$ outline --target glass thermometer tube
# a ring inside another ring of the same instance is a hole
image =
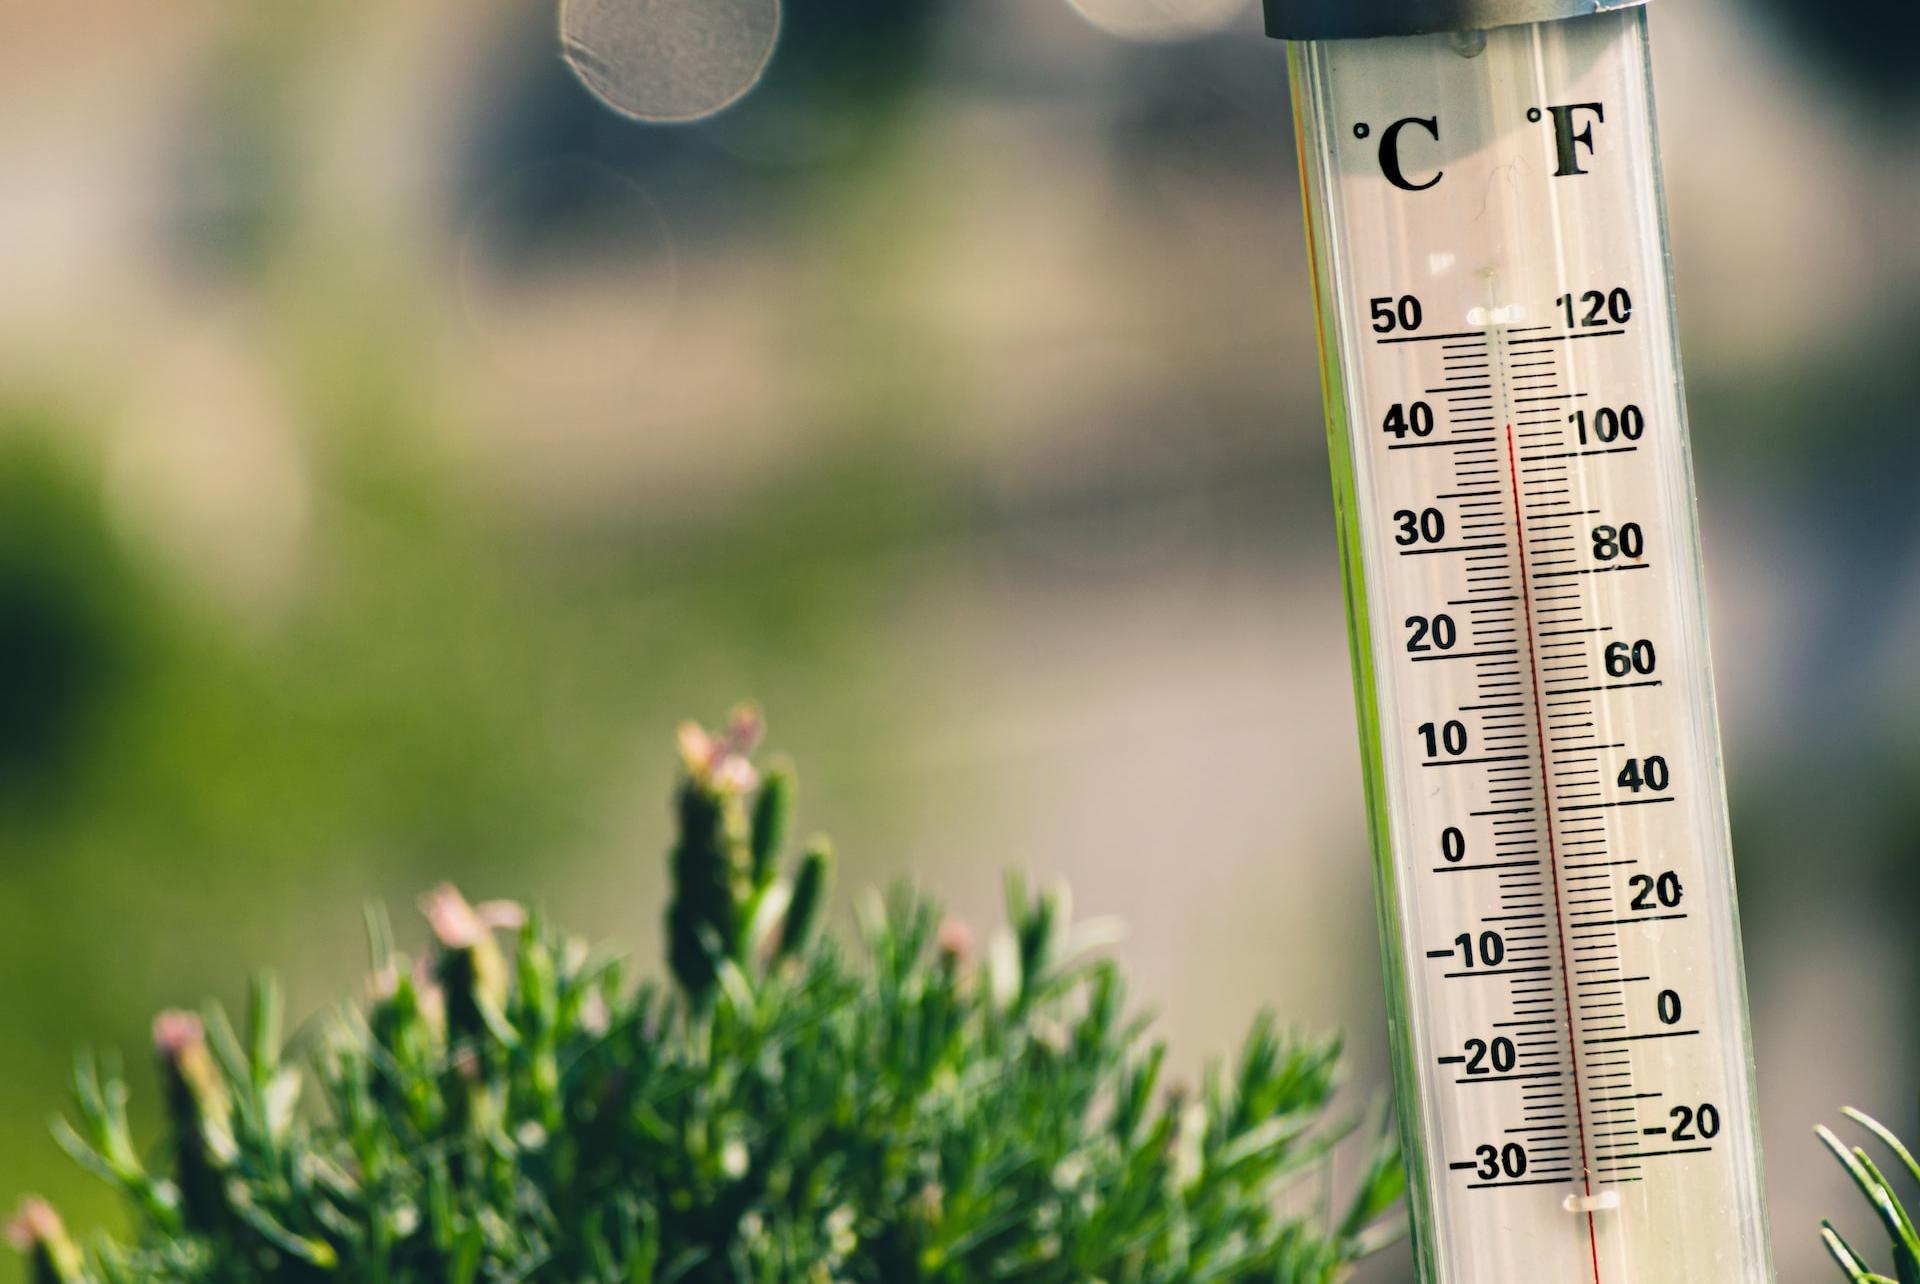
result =
[[[1762,1284],[1770,1281],[1741,956],[1651,97],[1644,8],[1579,0],[1269,0],[1270,27],[1287,38],[1322,345],[1324,389],[1344,564],[1400,1106],[1410,1163],[1417,1262],[1427,1284]]]

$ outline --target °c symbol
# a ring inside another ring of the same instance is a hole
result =
[[[1424,181],[1414,181],[1406,175],[1402,166],[1400,143],[1402,133],[1410,127],[1417,129],[1438,143],[1441,136],[1439,119],[1435,117],[1409,117],[1398,120],[1383,130],[1379,147],[1379,162],[1383,176],[1394,186],[1404,191],[1413,192],[1428,190],[1438,184],[1444,175],[1444,171],[1437,171]]]
[[[1371,132],[1370,127],[1366,122],[1354,124],[1353,131],[1354,136],[1358,139],[1364,139],[1368,138]]]

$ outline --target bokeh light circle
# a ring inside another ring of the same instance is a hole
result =
[[[563,56],[580,81],[607,106],[634,119],[661,122],[697,120],[720,111],[742,98],[760,81],[772,56],[780,29],[780,0],[561,0],[560,34]]]

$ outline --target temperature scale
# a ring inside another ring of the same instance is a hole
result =
[[[1770,1280],[1742,969],[1642,7],[1619,0],[1266,0],[1271,32],[1288,40],[1321,340],[1324,384],[1418,1265],[1426,1284],[1763,1284]]]

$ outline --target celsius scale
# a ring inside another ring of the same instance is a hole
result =
[[[1417,1263],[1424,1284],[1767,1284],[1771,1281],[1742,967],[1650,82],[1645,10],[1633,0],[1266,0],[1270,33],[1287,39],[1322,350],[1323,376]]]

